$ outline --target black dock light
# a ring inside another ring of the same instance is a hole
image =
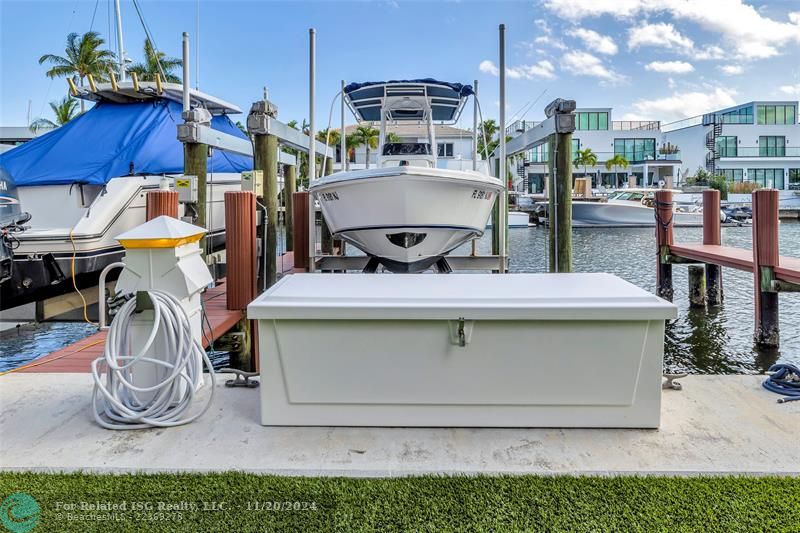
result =
[[[557,98],[545,107],[545,113],[548,118],[555,116],[555,125],[556,133],[572,133],[576,129],[574,112],[576,108],[576,102],[573,100],[566,100],[561,98]]]

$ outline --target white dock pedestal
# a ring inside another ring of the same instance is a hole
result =
[[[258,320],[261,381],[261,418],[265,425],[493,427],[659,427],[661,383],[665,320],[677,317],[677,307],[615,276],[604,274],[442,274],[296,274],[286,277],[248,306],[248,318]]]

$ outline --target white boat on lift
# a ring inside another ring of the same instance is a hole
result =
[[[437,168],[436,145],[434,123],[455,123],[472,91],[471,86],[424,79],[422,80],[356,83],[348,85],[343,93],[346,103],[359,121],[380,122],[379,155],[377,168],[334,173],[313,182],[310,189],[320,204],[322,212],[332,234],[354,245],[372,258],[366,271],[374,271],[380,263],[391,272],[417,272],[426,270],[435,264],[439,271],[450,271],[444,256],[464,242],[482,235],[496,198],[504,188],[499,179],[477,171]],[[423,142],[386,143],[386,125],[389,121],[418,123],[427,125],[427,139]]]

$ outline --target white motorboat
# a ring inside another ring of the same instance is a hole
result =
[[[436,264],[439,270],[449,271],[444,256],[464,242],[482,235],[496,198],[504,188],[500,180],[478,171],[437,168],[436,145],[433,123],[456,123],[466,99],[473,92],[470,86],[426,79],[422,80],[358,83],[345,87],[345,101],[359,121],[380,122],[379,158],[377,168],[334,173],[313,182],[310,189],[318,201],[329,228],[334,235],[351,243],[371,257],[367,270],[374,270],[380,264],[392,272],[420,272]],[[416,142],[386,142],[386,121],[423,123],[427,125],[427,138]]]
[[[616,190],[610,194],[605,201],[594,201],[572,200],[572,213],[573,227],[646,227],[655,225],[654,200],[654,189],[634,188]],[[703,225],[702,207],[691,204],[680,205],[676,203],[673,208],[673,225],[678,226],[695,226],[699,227]],[[725,215],[720,212],[721,219],[725,220]]]
[[[176,125],[181,123],[182,85],[163,83],[159,90],[154,83],[140,81],[137,88],[130,82],[119,82],[116,87],[99,83],[96,90],[81,89],[79,96],[98,102],[93,108],[63,126],[0,155],[0,168],[4,169],[5,189],[14,190],[17,201],[12,215],[4,216],[0,238],[0,308],[4,309],[73,291],[72,277],[79,288],[96,285],[99,272],[108,265],[121,260],[124,251],[114,237],[145,222],[146,191],[158,188],[162,178],[172,181],[183,174],[183,146],[176,138]],[[211,246],[218,249],[224,245],[224,192],[241,189],[241,171],[252,170],[252,158],[215,150],[208,163],[207,214]],[[242,111],[234,105],[194,90],[190,92],[192,105],[207,108],[212,115],[211,127],[229,134],[247,138],[226,115]]]
[[[508,228],[528,228],[530,225],[530,216],[527,212],[519,211],[508,211]],[[488,222],[486,227],[489,228],[494,227],[491,218]]]

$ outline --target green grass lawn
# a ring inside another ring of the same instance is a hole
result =
[[[556,531],[739,531],[800,532],[800,478],[763,477],[702,477],[682,478],[660,477],[422,477],[379,479],[277,477],[243,474],[107,475],[0,473],[0,500],[20,491],[34,497],[41,510],[35,531],[491,531],[521,530]],[[80,510],[81,503],[125,505],[123,510]],[[178,510],[158,509],[158,501],[174,505]]]

